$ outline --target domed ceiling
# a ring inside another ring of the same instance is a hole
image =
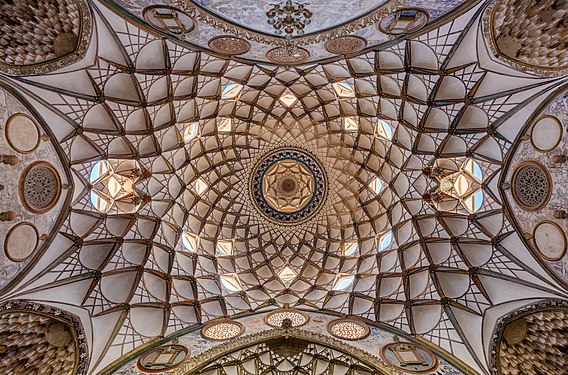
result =
[[[274,29],[267,21],[266,12],[271,9],[276,2],[267,0],[255,1],[251,1],[229,2],[221,0],[187,0],[186,3],[192,3],[222,18],[234,23],[253,30],[269,34],[274,33]],[[310,1],[306,6],[313,14],[311,22],[306,26],[305,33],[316,33],[326,29],[334,27],[359,18],[383,6],[386,2],[381,2],[366,0],[356,2],[346,1],[336,1],[332,2],[318,0]],[[265,23],[258,21],[266,19]]]
[[[337,59],[342,55],[356,54],[363,50],[390,44],[390,40],[425,29],[435,21],[466,10],[476,1],[448,0],[434,2],[418,0],[362,1],[311,1],[307,3],[300,1],[248,1],[233,2],[214,0],[165,0],[159,4],[146,0],[118,0],[107,4],[121,12],[125,10],[143,19],[157,30],[168,33],[170,37],[191,47],[235,56],[239,60],[251,61],[270,64],[295,64]],[[174,14],[178,21],[165,21],[163,15]]]
[[[233,318],[288,307],[356,318],[420,342],[451,359],[466,371],[489,373],[490,335],[498,317],[526,303],[545,298],[567,298],[566,289],[532,256],[523,236],[510,221],[502,198],[504,163],[533,112],[566,85],[567,77],[545,78],[511,69],[490,55],[482,23],[487,4],[481,2],[427,32],[335,61],[320,64],[260,65],[211,54],[152,31],[132,18],[124,18],[103,3],[91,1],[92,38],[84,59],[48,74],[21,76],[1,75],[1,79],[16,89],[45,121],[72,176],[73,197],[61,217],[58,233],[32,269],[2,296],[63,305],[82,320],[89,341],[91,374],[101,373],[152,344],[198,328],[218,318]],[[219,1],[200,4],[219,14],[234,13]],[[362,1],[352,13],[368,11],[373,5]],[[328,21],[315,24],[314,31],[331,25]],[[262,345],[252,349],[260,357],[265,349]]]

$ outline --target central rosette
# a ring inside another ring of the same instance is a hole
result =
[[[310,169],[300,161],[292,159],[284,159],[276,162],[270,166],[261,179],[262,193],[265,200],[271,208],[277,211],[285,213],[290,213],[297,212],[305,208],[313,198],[315,191],[314,175]]]
[[[256,165],[251,175],[250,188],[252,199],[256,207],[263,216],[274,222],[281,224],[296,224],[304,221],[315,215],[327,196],[327,182],[325,173],[323,168],[317,159],[306,151],[298,149],[285,148],[274,150],[263,157]]]

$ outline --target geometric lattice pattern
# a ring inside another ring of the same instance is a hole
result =
[[[291,68],[254,65],[215,57],[149,34],[97,4],[97,51],[84,69],[56,72],[50,77],[28,77],[10,81],[48,118],[74,179],[74,200],[42,267],[35,268],[24,292],[86,309],[97,334],[92,368],[97,370],[149,342],[215,318],[239,316],[270,307],[293,307],[347,315],[388,326],[401,334],[419,335],[477,370],[484,370],[482,327],[488,308],[522,298],[562,293],[528,254],[523,242],[505,216],[497,187],[503,162],[522,124],[510,119],[560,82],[514,77],[500,85],[506,75],[482,60],[478,7],[421,37],[401,41],[385,49],[332,63]],[[275,148],[303,149],[317,158],[327,177],[327,197],[318,212],[300,225],[281,226],[259,214],[248,193],[250,175],[261,158]],[[145,177],[131,187],[139,198],[136,212],[99,212],[91,201],[89,175],[98,161],[105,159],[136,160]],[[429,197],[439,189],[439,181],[426,171],[443,167],[448,159],[455,166],[474,160],[482,172],[482,202],[469,211],[465,205],[436,205]],[[224,99],[221,94],[228,84],[243,85],[238,96]],[[336,82],[354,95],[337,95]],[[292,103],[280,100],[284,92],[298,99]]]
[[[306,221],[309,216],[314,215],[319,207],[325,200],[327,189],[327,183],[324,172],[318,162],[306,153],[299,150],[282,149],[263,157],[252,173],[249,188],[252,202],[256,205],[260,213],[265,215],[269,219],[273,218],[276,224],[296,223]]]
[[[327,375],[339,374],[352,375],[357,374],[364,375],[376,374],[376,370],[362,364],[360,360],[342,352],[314,343],[295,338],[274,338],[269,341],[236,351],[224,356],[194,373],[197,374],[208,374],[212,371],[221,375],[225,375],[237,373],[248,373],[279,374],[283,373],[296,375],[317,373]]]

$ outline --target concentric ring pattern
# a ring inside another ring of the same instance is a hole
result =
[[[27,77],[13,82],[49,121],[74,178],[72,204],[42,265],[30,274],[23,294],[80,307],[88,316],[98,339],[92,362],[97,370],[149,342],[217,318],[236,318],[265,308],[290,307],[358,317],[364,321],[383,324],[402,334],[418,335],[480,370],[486,364],[473,347],[484,347],[480,334],[487,309],[513,300],[558,293],[557,287],[528,255],[528,250],[504,214],[498,184],[505,155],[511,148],[522,124],[511,114],[529,110],[528,101],[541,99],[556,82],[518,76],[504,84],[506,74],[490,63],[480,64],[480,7],[474,8],[437,29],[383,49],[333,63],[295,67],[251,65],[198,52],[142,30],[97,4],[97,53],[85,69],[58,72],[49,77]],[[304,150],[325,174],[325,184],[319,186],[314,169],[314,195],[326,193],[310,214],[290,226],[261,214],[248,189],[261,161],[275,150]],[[60,293],[70,287],[75,293]]]
[[[250,174],[248,187],[251,199],[260,213],[273,222],[280,225],[301,223],[317,213],[327,196],[328,184],[325,170],[315,158],[301,149],[287,148],[280,148],[261,158]]]

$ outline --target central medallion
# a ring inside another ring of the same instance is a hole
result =
[[[251,176],[250,183],[251,198],[259,212],[271,221],[280,224],[298,224],[307,220],[317,213],[325,200],[327,193],[327,179],[323,168],[317,159],[312,155],[304,150],[293,148],[280,148],[265,155],[256,165]]]
[[[297,212],[305,208],[313,198],[315,191],[315,185],[314,176],[310,168],[301,161],[294,159],[283,159],[275,162],[268,168],[261,179],[262,195],[269,206],[274,210],[284,213],[292,213]]]

